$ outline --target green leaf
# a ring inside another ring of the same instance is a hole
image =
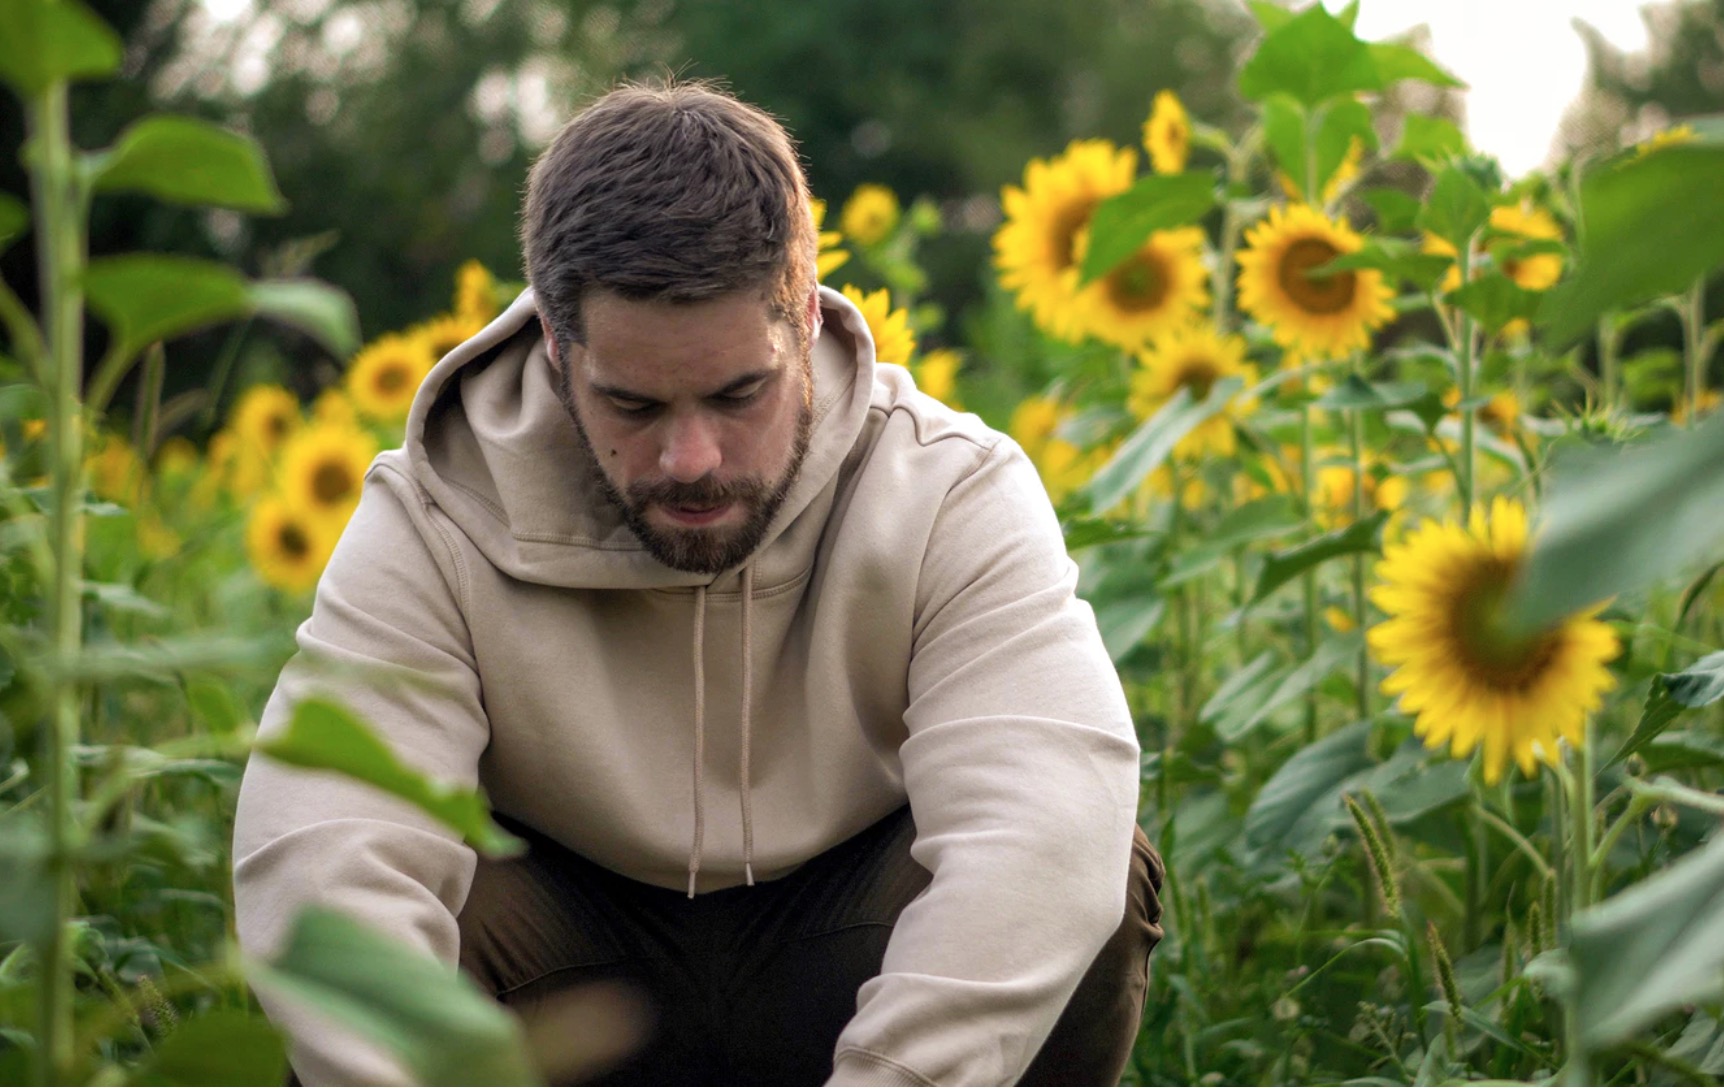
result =
[[[1088,245],[1081,269],[1081,282],[1086,284],[1107,274],[1137,251],[1154,232],[1193,223],[1215,205],[1214,178],[1205,172],[1188,172],[1169,175],[1153,175],[1142,178],[1129,189],[1098,204],[1090,220]]]
[[[1254,605],[1297,576],[1327,560],[1344,555],[1379,552],[1381,529],[1390,516],[1391,511],[1382,510],[1341,529],[1330,532],[1295,547],[1271,554],[1266,560],[1249,603]]]
[[[1391,159],[1412,161],[1434,165],[1465,154],[1467,146],[1465,134],[1452,122],[1445,118],[1409,112],[1404,118],[1402,136],[1391,155]]]
[[[1681,672],[1660,674],[1654,677],[1639,721],[1633,733],[1611,759],[1607,766],[1620,762],[1658,736],[1683,710],[1702,707],[1724,698],[1724,651],[1708,655]]]
[[[126,357],[133,356],[150,344],[250,313],[252,304],[242,276],[225,264],[199,259],[164,255],[134,254],[92,260],[85,274],[85,286],[91,307],[109,326]]]
[[[1451,243],[1457,251],[1465,251],[1472,237],[1489,219],[1490,205],[1485,191],[1461,163],[1446,166],[1438,172],[1426,204],[1415,224]]]
[[[235,1010],[218,1009],[179,1025],[166,1039],[156,1045],[143,1065],[133,1075],[132,1083],[140,1085],[207,1085],[211,1086],[283,1084],[287,1070],[285,1047],[279,1035],[263,1017]]]
[[[1247,811],[1245,819],[1246,843],[1261,848],[1279,845],[1299,821],[1326,796],[1333,803],[1338,802],[1340,785],[1352,776],[1373,766],[1365,744],[1372,724],[1363,720],[1343,727],[1294,754],[1265,783]]]
[[[1196,427],[1220,411],[1242,386],[1240,378],[1227,378],[1215,384],[1203,401],[1193,404],[1189,389],[1182,388],[1134,432],[1087,486],[1092,510],[1099,514],[1109,509],[1137,487],[1146,477],[1163,463],[1180,440]]]
[[[1072,551],[1109,543],[1116,543],[1155,535],[1157,531],[1139,524],[1127,521],[1116,521],[1103,518],[1082,518],[1065,522],[1063,526],[1067,551]]]
[[[1421,381],[1382,383],[1371,383],[1356,374],[1349,374],[1342,382],[1329,390],[1314,402],[1314,406],[1334,410],[1389,410],[1413,405],[1427,395],[1427,386]]]
[[[112,612],[144,616],[158,619],[168,617],[171,613],[165,606],[144,596],[132,585],[121,583],[99,583],[85,581],[82,586],[84,599],[96,602]]]
[[[1411,231],[1422,206],[1421,201],[1399,189],[1380,187],[1360,191],[1357,195],[1374,213],[1377,221],[1376,228],[1381,234],[1397,234]],[[1367,247],[1373,241],[1384,240],[1379,237],[1367,238]]]
[[[1370,50],[1347,26],[1317,3],[1312,5],[1267,34],[1239,74],[1239,90],[1246,99],[1258,102],[1274,92],[1285,92],[1309,107],[1338,96],[1380,89],[1381,81]]]
[[[1421,291],[1428,291],[1442,280],[1454,263],[1453,257],[1422,252],[1418,244],[1409,240],[1389,237],[1370,237],[1365,240],[1360,249],[1337,257],[1312,270],[1313,275],[1325,275],[1353,269],[1379,269],[1393,280],[1407,282]]]
[[[211,732],[220,735],[232,734],[247,719],[238,706],[227,684],[213,680],[200,678],[187,680],[185,688],[185,695],[194,718]]]
[[[359,321],[354,304],[346,292],[322,282],[310,279],[264,281],[251,284],[248,290],[251,303],[258,313],[299,329],[316,339],[336,358],[345,359],[358,348],[360,341]]]
[[[23,98],[33,97],[57,82],[107,76],[117,71],[123,54],[122,40],[102,19],[78,0],[6,0],[5,18],[0,21],[0,80],[10,85]]]
[[[252,964],[246,972],[255,986],[306,1005],[389,1050],[422,1084],[439,1085],[541,1084],[528,1059],[518,1022],[453,968],[331,910],[311,908],[301,912],[280,955],[266,965]]]
[[[1314,143],[1317,190],[1322,194],[1347,156],[1355,139],[1359,142],[1364,153],[1377,148],[1378,141],[1370,109],[1361,102],[1349,99],[1331,105],[1323,111]]]
[[[1717,999],[1724,994],[1724,837],[1717,837],[1660,873],[1642,881],[1574,919],[1568,955],[1574,981],[1573,1005],[1582,1046],[1596,1052],[1622,1041],[1683,1006]]]
[[[1463,88],[1467,85],[1412,46],[1392,42],[1370,43],[1368,48],[1376,69],[1381,89],[1403,80],[1415,79],[1440,87]]]
[[[1230,673],[1199,711],[1199,721],[1213,723],[1241,703],[1248,702],[1253,710],[1263,702],[1273,688],[1284,677],[1284,671],[1277,673],[1275,654],[1267,650],[1260,653],[1243,667]]]
[[[0,822],[0,946],[15,941],[42,941],[51,933],[55,924],[53,882],[48,870],[49,845],[40,825],[14,813]]]
[[[25,233],[30,224],[30,214],[28,206],[22,201],[8,193],[0,192],[0,252]]]
[[[1217,737],[1227,743],[1236,743],[1277,711],[1296,702],[1346,662],[1355,659],[1363,646],[1363,635],[1358,632],[1353,632],[1320,643],[1311,657],[1295,665],[1283,674],[1276,675],[1273,687],[1267,689],[1267,697],[1253,706],[1254,700],[1241,696],[1233,707],[1215,722]],[[1254,693],[1264,691],[1264,684],[1251,687]]]
[[[85,646],[68,670],[69,676],[86,683],[105,683],[132,678],[176,679],[181,671],[191,669],[279,666],[291,648],[291,639],[281,634],[248,638],[225,635],[195,634],[127,643],[90,643]]]
[[[306,699],[296,706],[286,730],[259,741],[255,750],[271,758],[300,768],[334,771],[362,781],[409,802],[462,835],[467,843],[488,854],[517,854],[525,845],[493,823],[480,791],[436,782],[403,764],[370,727],[343,706],[323,699]]]
[[[1581,183],[1579,200],[1580,244],[1574,275],[1550,292],[1539,318],[1556,345],[1565,344],[1592,330],[1603,313],[1659,296],[1678,293],[1724,262],[1724,203],[1716,198],[1724,183],[1724,145],[1693,144],[1668,147],[1656,153],[1606,165],[1587,174]]]
[[[1500,272],[1489,272],[1445,294],[1446,300],[1469,314],[1486,330],[1497,331],[1516,319],[1529,319],[1537,312],[1542,300],[1540,292],[1528,291]]]
[[[256,213],[280,213],[286,206],[270,172],[263,153],[253,139],[194,118],[152,114],[126,128],[112,149],[91,157],[94,189],[99,192],[140,191],[172,203],[216,206]]]
[[[1291,497],[1284,494],[1275,494],[1248,503],[1231,511],[1212,529],[1203,535],[1201,544],[1176,556],[1159,584],[1163,590],[1191,580],[1213,568],[1242,546],[1253,541],[1288,535],[1298,531],[1305,525]]]
[[[1273,32],[1292,20],[1294,14],[1292,10],[1272,0],[1247,0],[1247,5],[1254,17],[1265,32]]]
[[[1649,585],[1724,549],[1724,454],[1724,416],[1714,416],[1691,430],[1675,431],[1645,445],[1625,450],[1581,448],[1556,458],[1540,521],[1521,575],[1505,601],[1505,623],[1512,629],[1535,631],[1602,600]]]
[[[1282,173],[1301,193],[1304,184],[1307,138],[1307,110],[1297,101],[1287,94],[1275,93],[1267,96],[1262,104],[1261,115],[1265,142]]]

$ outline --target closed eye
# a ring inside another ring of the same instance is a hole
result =
[[[659,402],[641,399],[617,396],[613,395],[606,398],[611,408],[620,415],[633,418],[640,418],[648,416],[657,411],[660,406]]]

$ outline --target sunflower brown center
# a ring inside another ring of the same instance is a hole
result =
[[[389,366],[379,370],[375,377],[375,387],[380,393],[390,394],[398,392],[407,384],[408,378],[405,368],[400,366]]]
[[[277,413],[267,416],[264,430],[271,440],[279,440],[285,436],[289,429],[289,421],[284,414]]]
[[[1356,272],[1344,271],[1324,276],[1312,276],[1311,270],[1322,266],[1340,255],[1340,251],[1328,242],[1313,238],[1302,238],[1290,244],[1279,265],[1278,282],[1284,293],[1303,310],[1309,313],[1324,315],[1343,312],[1353,303],[1356,290]]]
[[[1492,560],[1456,596],[1451,616],[1453,643],[1467,672],[1498,691],[1523,691],[1546,673],[1562,644],[1560,630],[1551,629],[1528,636],[1509,631],[1503,622],[1501,605],[1515,572],[1512,565]]]
[[[345,501],[351,494],[354,488],[353,474],[345,464],[330,462],[318,466],[312,477],[311,484],[312,494],[320,505],[333,506]]]
[[[1130,258],[1106,277],[1108,295],[1117,309],[1129,313],[1141,313],[1154,311],[1163,305],[1169,293],[1170,281],[1163,263],[1152,255],[1141,253]]]
[[[1213,361],[1207,358],[1198,357],[1185,360],[1181,365],[1177,384],[1181,387],[1188,389],[1194,402],[1200,402],[1207,398],[1220,374]]]
[[[300,526],[290,522],[282,525],[277,533],[277,544],[282,554],[292,560],[304,559],[310,552],[310,540]]]
[[[1081,200],[1073,203],[1062,211],[1053,221],[1050,228],[1050,248],[1060,271],[1069,268],[1076,262],[1077,237],[1088,224],[1096,204],[1095,200]]]

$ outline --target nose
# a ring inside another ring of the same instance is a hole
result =
[[[705,477],[718,469],[722,461],[722,455],[715,427],[711,422],[697,418],[682,418],[669,421],[667,434],[660,454],[659,469],[668,477],[680,483],[691,483]]]

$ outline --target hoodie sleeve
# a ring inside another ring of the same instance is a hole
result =
[[[380,461],[368,475],[361,500],[319,584],[312,615],[298,630],[298,652],[286,667],[260,721],[260,737],[285,729],[295,703],[310,695],[334,696],[370,722],[403,761],[443,781],[473,787],[489,731],[460,599],[460,568],[441,534],[448,531],[402,476]],[[454,834],[404,802],[343,776],[294,769],[260,756],[248,763],[240,792],[235,824],[234,865],[236,923],[240,945],[249,956],[265,957],[277,951],[301,908],[313,904],[336,908],[454,966],[458,951],[457,915],[469,889],[477,858]],[[384,1055],[307,1010],[260,993],[266,1012],[291,1037],[293,1067],[304,1083],[402,1083],[405,1075]]]
[[[1138,787],[1138,745],[1124,696],[1088,605],[1075,595],[1077,575],[1045,492],[1030,463],[1015,443],[1000,440],[946,496],[922,563],[902,767],[917,832],[911,855],[933,874],[929,889],[903,911],[887,946],[881,974],[860,987],[857,1014],[839,1038],[832,1084],[1011,1084],[1033,1060],[1089,965],[1123,918]]]

